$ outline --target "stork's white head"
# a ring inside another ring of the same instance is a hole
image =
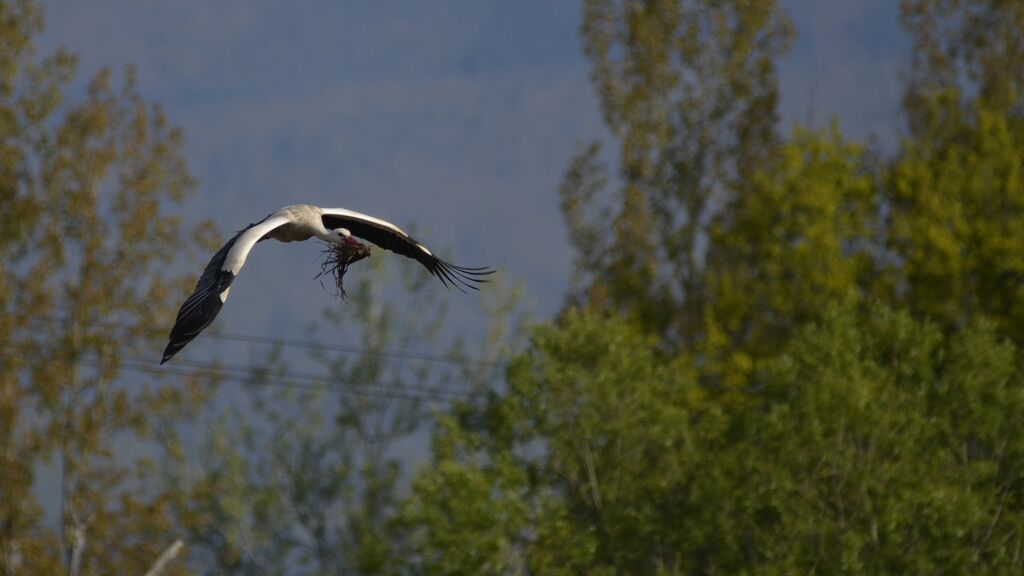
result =
[[[356,245],[361,244],[352,235],[350,231],[344,228],[339,228],[332,230],[330,230],[328,235],[330,239],[330,241],[339,244],[351,244]]]

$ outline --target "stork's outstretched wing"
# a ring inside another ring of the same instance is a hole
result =
[[[433,255],[429,249],[395,225],[380,219],[357,212],[341,208],[322,208],[322,222],[327,229],[345,228],[354,235],[364,239],[382,248],[416,260],[422,264],[433,275],[440,279],[446,286],[451,285],[461,290],[465,287],[476,290],[475,284],[486,281],[484,277],[495,271],[487,267],[469,267],[455,266]]]
[[[180,307],[160,364],[165,363],[207,327],[218,314],[228,296],[230,285],[241,269],[252,247],[268,233],[289,221],[285,216],[272,215],[257,223],[251,224],[239,232],[217,251],[207,265],[199,279],[193,292]]]

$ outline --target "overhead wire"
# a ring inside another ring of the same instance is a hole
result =
[[[301,339],[272,337],[225,332],[210,331],[203,334],[204,337],[224,341],[234,341],[302,349],[422,361],[481,367],[501,367],[504,362],[471,359],[405,350],[380,350],[351,345],[333,344]],[[121,330],[132,332],[143,332],[163,335],[165,331],[154,328],[147,328],[109,321],[100,321],[80,322],[70,318],[46,315],[35,315],[6,312],[0,312],[0,316],[35,321],[68,324],[82,324],[87,326]]]
[[[421,400],[437,400],[450,401],[471,399],[470,393],[464,388],[460,391],[443,388],[434,389],[404,386],[400,382],[382,383],[371,383],[345,382],[326,376],[287,370],[264,374],[242,366],[183,361],[178,362],[179,366],[154,367],[151,360],[130,357],[117,359],[117,366],[126,370],[160,376],[170,375],[229,381],[240,384],[284,387],[390,399]],[[27,353],[35,355],[56,355],[68,358],[75,364],[97,368],[104,367],[104,357],[96,355],[84,358],[76,357],[70,350],[26,344],[0,343],[0,348],[19,350],[22,354],[0,351],[0,357],[18,358]]]

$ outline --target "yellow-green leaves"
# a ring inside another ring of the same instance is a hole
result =
[[[209,393],[186,382],[158,384],[151,378],[125,375],[125,362],[151,358],[158,345],[151,328],[170,318],[170,298],[151,299],[176,279],[166,269],[195,244],[171,212],[192,187],[177,131],[168,125],[159,109],[141,99],[131,70],[122,81],[106,70],[94,77],[83,100],[67,103],[63,98],[74,69],[74,58],[63,50],[42,59],[34,53],[32,38],[41,28],[40,8],[33,1],[0,2],[0,302],[0,506],[0,573],[143,573],[172,541],[168,502],[172,495],[151,484],[153,468],[124,453],[123,446],[149,441],[157,424],[170,425],[204,403]],[[45,505],[57,522],[44,524],[41,512]],[[44,493],[31,489],[42,484],[57,487]]]
[[[1024,164],[1024,122],[980,108],[972,121],[959,128],[957,137],[943,144],[906,142],[903,156],[894,163],[887,177],[892,209],[888,246],[899,258],[894,285],[898,300],[919,314],[932,318],[951,328],[963,326],[980,316],[990,317],[1017,342],[1024,341],[1024,223],[1024,184],[1021,174]]]
[[[706,270],[708,334],[721,334],[717,342],[707,341],[711,356],[715,347],[725,347],[732,355],[762,356],[778,349],[798,327],[818,319],[830,305],[858,295],[870,271],[877,210],[874,182],[866,170],[861,147],[844,141],[837,127],[819,133],[798,129],[770,166],[750,176],[748,187],[723,208],[710,231]]]

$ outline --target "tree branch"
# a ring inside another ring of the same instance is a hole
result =
[[[184,546],[184,542],[180,539],[177,539],[162,553],[146,573],[144,576],[158,576],[162,571],[166,564],[173,560]]]

